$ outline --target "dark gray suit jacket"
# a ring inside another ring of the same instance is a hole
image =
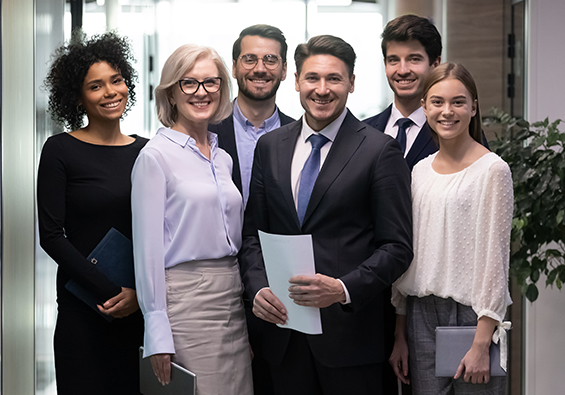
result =
[[[249,200],[245,214],[242,248],[239,257],[246,295],[252,300],[260,289],[268,286],[257,230],[284,235],[312,234],[316,272],[342,280],[350,293],[351,303],[347,305],[336,303],[321,310],[323,335],[306,335],[313,354],[325,366],[340,367],[376,363],[384,361],[382,306],[382,291],[393,283],[408,267],[412,259],[412,220],[409,170],[396,141],[361,122],[348,112],[316,180],[302,226],[300,226],[291,189],[291,164],[297,139],[301,132],[302,120],[294,122],[260,137],[255,152]],[[283,359],[291,331],[268,323],[265,327],[264,357],[276,365]]]

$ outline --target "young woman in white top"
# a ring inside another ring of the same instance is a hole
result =
[[[460,64],[446,63],[436,67],[425,83],[422,104],[429,124],[439,144],[439,151],[418,163],[413,169],[412,184],[414,247],[415,258],[407,271],[393,286],[392,302],[397,312],[394,350],[389,360],[397,376],[405,383],[412,382],[413,394],[506,394],[505,377],[491,378],[489,372],[489,347],[494,333],[501,334],[501,327],[507,307],[511,302],[508,289],[508,270],[513,201],[512,179],[508,164],[481,144],[481,120],[476,86],[470,73]],[[435,326],[471,326],[477,327],[472,347],[461,361],[454,378],[435,377]]]
[[[139,154],[132,173],[133,237],[137,293],[145,321],[144,357],[150,357],[154,372],[163,385],[169,383],[171,360],[196,373],[198,395],[221,394],[252,395],[252,387],[250,354],[242,300],[242,285],[236,256],[240,247],[243,209],[242,197],[232,180],[232,158],[217,146],[217,135],[208,131],[208,123],[222,120],[231,113],[229,73],[217,52],[210,48],[187,44],[177,49],[165,63],[156,95],[158,117],[164,126]]]

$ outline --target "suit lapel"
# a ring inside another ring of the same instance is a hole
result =
[[[387,124],[391,114],[392,110],[392,104],[391,104],[380,114],[375,125],[375,128],[380,131],[384,133]]]
[[[350,160],[364,139],[364,135],[358,132],[367,126],[357,120],[348,110],[347,114],[342,125],[339,130],[326,159],[324,162],[314,186],[303,222],[304,225],[312,213],[313,213],[328,189],[339,175]]]
[[[291,181],[291,173],[292,161],[297,139],[301,131],[302,121],[297,121],[288,127],[288,131],[280,135],[277,149],[278,171],[277,173],[281,191],[289,211],[293,217],[298,228],[300,228],[300,224],[298,218],[292,192]]]
[[[432,136],[429,125],[427,121],[422,127],[416,139],[410,149],[406,157],[407,164],[408,164],[411,170],[419,160],[423,159],[422,154],[424,152],[428,152],[434,148],[437,152],[437,146]]]
[[[209,129],[218,135],[218,143],[219,147],[225,150],[232,158],[233,163],[232,176],[233,181],[241,194],[242,190],[242,180],[235,136],[235,131],[233,117],[233,112],[230,116],[223,120],[220,124],[214,125],[210,125]]]

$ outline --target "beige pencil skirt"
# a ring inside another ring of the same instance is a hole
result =
[[[167,310],[172,332],[176,354],[172,357],[173,361],[196,373],[197,395],[253,395],[251,367],[251,358],[242,299],[242,285],[236,257],[227,257],[222,259],[193,261],[180,264],[166,270],[167,296]]]

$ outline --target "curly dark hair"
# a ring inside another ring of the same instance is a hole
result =
[[[137,79],[137,74],[132,65],[135,60],[127,38],[118,36],[114,31],[88,38],[81,31],[75,31],[69,43],[64,44],[56,50],[52,56],[52,63],[44,83],[45,88],[49,94],[49,112],[54,120],[63,124],[73,130],[79,129],[83,124],[83,118],[86,113],[83,107],[79,105],[82,95],[83,82],[91,66],[103,60],[120,72],[128,89],[128,100],[123,117],[135,103],[135,83]]]

